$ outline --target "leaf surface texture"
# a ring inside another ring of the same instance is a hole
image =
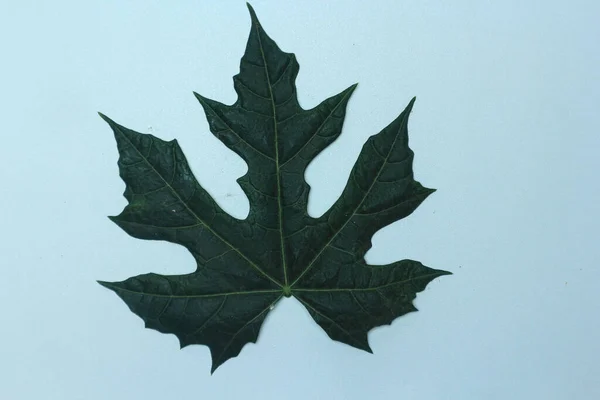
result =
[[[307,214],[309,186],[303,177],[308,164],[340,135],[349,99],[356,86],[351,86],[309,110],[302,109],[298,103],[295,82],[299,67],[294,54],[283,52],[264,31],[250,5],[252,24],[247,46],[233,83],[239,99],[231,106],[194,93],[206,115],[212,133],[247,162],[249,171],[238,180],[250,203],[250,211],[246,220],[237,219],[224,212],[195,178],[177,141],[164,141],[152,135],[135,132],[102,115],[114,132],[120,156],[118,163],[128,203],[122,213],[110,218],[131,236],[142,239],[167,241],[187,247],[197,261],[197,270],[190,274],[165,276],[151,273],[133,277],[121,282],[99,282],[113,291],[152,329],[177,335],[182,347],[192,344],[205,344],[211,349],[213,371],[230,358],[237,356],[245,344],[256,341],[262,324],[271,309],[283,297],[295,296],[330,338],[370,352],[367,335],[373,327],[390,323],[397,317],[416,310],[411,301],[434,279],[449,272],[429,268],[417,261],[404,260],[381,266],[367,265],[364,259],[374,233],[386,225],[408,216],[434,191],[423,186],[413,178],[413,151],[409,148],[407,125],[414,98],[400,115],[380,132],[367,140],[351,172],[343,193],[331,208],[318,219]]]

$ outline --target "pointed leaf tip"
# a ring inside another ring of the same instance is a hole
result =
[[[115,122],[110,118],[104,114],[100,112],[98,112],[98,115],[107,123],[112,126],[113,125],[115,125]]]
[[[110,283],[105,281],[97,280],[96,282],[100,285],[109,289],[111,289],[110,284]]]
[[[437,269],[435,269],[434,272],[436,275],[434,279],[444,276],[453,275],[453,273],[449,271]]]
[[[204,103],[205,97],[194,91],[193,93],[196,98],[201,104]]]
[[[352,85],[347,89],[346,90],[348,91],[352,94],[357,87],[358,85],[358,83],[355,83]]]
[[[252,20],[258,20],[254,9],[251,5],[251,4],[247,2],[246,4],[251,16]]]

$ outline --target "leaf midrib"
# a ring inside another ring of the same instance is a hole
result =
[[[273,120],[275,148],[276,183],[277,188],[278,220],[280,240],[280,248],[283,272],[284,274],[284,282],[285,290],[289,290],[288,285],[288,278],[285,251],[282,208],[281,199],[281,185],[280,168],[279,151],[278,126],[276,106],[269,74],[268,66],[263,47],[260,32],[260,25],[257,20],[255,28],[263,63],[271,104],[273,116]]]
[[[117,291],[129,293],[137,295],[144,295],[161,298],[167,298],[176,299],[180,298],[184,299],[209,298],[227,296],[253,295],[258,294],[272,294],[282,292],[278,289],[266,290],[240,291],[236,292],[229,292],[209,294],[197,295],[173,295],[152,293],[132,290],[123,288],[110,282],[99,281],[100,284],[106,287]]]
[[[322,289],[300,288],[295,288],[294,291],[297,292],[311,293],[316,292],[363,292],[376,291],[397,285],[401,285],[407,283],[418,280],[434,278],[445,274],[440,272],[436,272],[429,274],[423,275],[389,283],[382,285],[364,288],[326,288]]]

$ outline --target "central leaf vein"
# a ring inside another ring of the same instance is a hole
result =
[[[283,226],[283,218],[281,184],[279,152],[278,127],[276,106],[269,74],[268,66],[264,51],[260,33],[260,27],[257,23],[256,28],[256,32],[265,73],[269,93],[273,116],[274,137],[276,176],[278,215],[278,221],[280,237],[281,256],[283,272],[284,272],[284,285],[288,287],[288,278],[286,262]]]

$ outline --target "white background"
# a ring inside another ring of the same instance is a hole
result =
[[[195,345],[180,351],[176,337],[148,330],[117,296],[95,283],[96,279],[116,281],[145,272],[182,273],[194,270],[193,259],[181,246],[132,239],[105,217],[119,213],[126,203],[116,164],[118,155],[111,130],[95,113],[100,111],[128,127],[167,139],[177,137],[202,185],[232,214],[243,218],[249,206],[235,179],[245,172],[245,163],[212,136],[192,90],[225,103],[235,102],[232,80],[245,47],[250,21],[244,1],[3,1],[0,13],[0,137],[0,274],[0,398],[5,400],[186,399],[600,399],[600,250],[599,239],[600,95],[599,7],[597,1],[326,1],[254,0],[254,6],[265,29],[284,51],[296,52],[301,68],[297,83],[300,102],[306,109],[358,81],[342,136],[309,167],[306,177],[312,188],[309,213],[319,215],[339,196],[363,142],[390,122],[415,94],[418,98],[409,124],[417,180],[438,190],[413,215],[378,232],[367,258],[372,264],[412,258],[455,274],[435,280],[415,301],[421,311],[398,319],[392,325],[373,330],[369,336],[374,356],[330,340],[298,302],[285,298],[267,320],[256,345],[249,345],[210,376],[209,349]]]

